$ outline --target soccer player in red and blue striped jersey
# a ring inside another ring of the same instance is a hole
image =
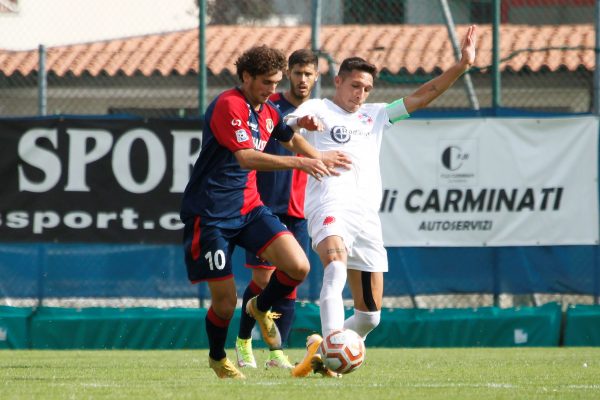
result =
[[[194,283],[206,280],[211,294],[211,304],[205,319],[209,348],[209,365],[220,378],[244,378],[243,374],[228,360],[224,349],[229,324],[237,302],[236,286],[233,277],[231,258],[235,246],[240,246],[277,266],[264,290],[248,301],[246,310],[258,322],[264,340],[271,350],[281,349],[281,337],[270,310],[274,303],[290,294],[305,278],[310,268],[305,252],[283,224],[261,201],[256,184],[256,171],[298,169],[318,179],[326,175],[340,175],[333,169],[349,165],[349,159],[340,151],[318,152],[288,126],[276,106],[268,100],[281,80],[286,66],[285,56],[281,51],[260,45],[245,52],[236,61],[237,74],[241,81],[241,86],[221,93],[206,110],[201,151],[183,196],[180,216],[184,224],[184,247],[188,278]],[[306,157],[269,155],[262,152],[271,135],[275,137],[292,152],[302,154]],[[296,128],[321,129],[320,123],[313,116],[307,116],[295,122]]]
[[[304,200],[307,177],[305,173],[299,170],[284,170],[286,171],[257,172],[257,186],[262,200],[293,234],[304,251],[308,254],[310,242],[307,229],[307,222],[304,216]],[[273,94],[270,99],[284,116],[292,112],[301,104],[309,99],[313,88],[318,78],[318,56],[308,49],[295,50],[289,57],[287,75],[290,85],[289,90]],[[242,310],[250,299],[260,293],[266,286],[276,266],[261,259],[251,252],[246,251],[246,267],[252,268],[252,278],[243,295]],[[254,319],[242,311],[236,347],[238,366],[256,368],[256,362],[253,355],[251,334],[255,323]],[[296,288],[289,295],[273,304],[272,311],[280,315],[275,321],[280,332],[283,345],[287,343],[295,312]],[[281,349],[270,351],[265,367],[289,368],[293,367]],[[264,151],[267,153],[286,156],[293,156],[291,152],[281,145],[279,140],[272,137],[268,142]]]

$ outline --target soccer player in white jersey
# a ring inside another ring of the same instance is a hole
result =
[[[349,170],[340,170],[340,175],[333,178],[325,177],[320,181],[309,177],[306,190],[305,213],[312,242],[325,268],[320,298],[320,317],[323,337],[341,328],[352,329],[364,338],[379,324],[383,292],[383,273],[388,270],[387,255],[384,246],[378,212],[380,205],[382,189],[379,164],[379,155],[383,132],[392,124],[408,117],[412,112],[425,107],[449,88],[475,61],[476,27],[470,25],[463,43],[460,60],[442,74],[421,86],[414,93],[388,104],[365,103],[372,89],[377,70],[375,66],[358,57],[352,57],[343,61],[335,80],[336,90],[333,99],[312,99],[302,104],[288,119],[288,124],[294,124],[294,119],[313,114],[323,123],[323,130],[304,132],[305,138],[318,150],[341,150],[351,157],[353,167]],[[324,366],[317,351],[323,339],[317,334],[308,337],[306,357],[292,370],[292,376],[303,377],[314,371],[323,373]],[[354,314],[345,321],[342,292],[347,280],[354,302]]]

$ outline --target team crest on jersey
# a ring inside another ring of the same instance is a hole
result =
[[[272,132],[274,128],[274,123],[272,119],[268,118],[266,120],[266,128],[269,133],[273,133]]]
[[[323,222],[323,226],[327,226],[333,224],[335,221],[335,217],[331,216],[326,216]]]
[[[362,123],[368,125],[374,124],[373,123],[373,118],[369,115],[365,113],[362,113],[358,114],[358,120]]]
[[[246,131],[242,129],[240,129],[235,132],[236,136],[236,139],[238,143],[244,142],[250,139]]]
[[[336,142],[342,144],[346,143],[350,140],[351,136],[351,135],[347,128],[343,126],[335,126],[331,128],[330,134],[332,139]]]

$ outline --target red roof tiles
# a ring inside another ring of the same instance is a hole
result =
[[[59,47],[47,48],[47,69],[60,77],[69,74],[77,76],[87,73],[93,76],[104,74],[111,76],[121,74],[129,76],[137,74],[148,76],[154,74],[165,75],[198,73],[198,30],[190,30]],[[349,56],[360,56],[393,73],[403,69],[411,73],[419,71],[430,72],[436,69],[445,70],[455,61],[445,25],[337,25],[323,27],[321,31],[322,49],[339,62]],[[592,24],[550,26],[502,25],[500,34],[502,63],[501,68],[516,71],[526,68],[535,71],[545,67],[553,71],[562,67],[573,70],[581,67],[594,70],[594,29]],[[291,27],[209,26],[207,30],[206,58],[209,70],[215,75],[225,71],[235,73],[234,60],[246,49],[254,45],[264,44],[282,49],[287,53],[299,48],[310,48],[310,26]],[[37,71],[38,58],[37,51],[12,51],[0,50],[0,73],[9,76],[15,74],[28,75]],[[477,67],[492,65],[492,36],[491,25],[478,26],[478,48]],[[458,26],[458,38],[465,32],[467,26]],[[323,61],[320,72],[327,72],[328,65]]]

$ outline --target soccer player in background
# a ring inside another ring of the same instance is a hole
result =
[[[269,172],[257,172],[257,186],[262,200],[293,234],[307,255],[309,250],[309,239],[304,216],[304,197],[307,175],[299,169]],[[273,94],[270,99],[277,107],[284,117],[310,98],[311,92],[318,78],[318,57],[309,49],[301,49],[293,52],[289,57],[287,75],[290,85],[287,91]],[[253,354],[251,333],[256,321],[244,311],[248,300],[258,294],[267,286],[275,267],[247,250],[245,266],[252,269],[252,278],[244,292],[239,331],[236,341],[236,351],[238,366],[256,368],[256,361]],[[282,344],[286,346],[294,316],[297,289],[295,288],[290,294],[274,303],[271,310],[279,315],[275,321],[282,338]],[[289,368],[293,367],[281,349],[270,350],[265,366],[270,367]],[[281,145],[273,136],[267,143],[264,153],[290,156],[294,154]]]
[[[333,99],[313,99],[302,104],[287,121],[292,125],[296,117],[314,115],[323,122],[325,132],[309,130],[302,134],[319,150],[343,150],[352,159],[352,168],[334,179],[324,178],[321,182],[309,177],[307,185],[305,214],[312,243],[325,267],[320,298],[321,325],[323,337],[338,329],[352,329],[364,338],[379,324],[383,292],[383,274],[388,268],[387,257],[378,213],[382,191],[379,164],[379,155],[383,131],[394,123],[409,117],[411,113],[426,106],[449,88],[475,61],[475,26],[470,26],[464,40],[459,61],[439,76],[419,87],[414,93],[388,104],[365,103],[372,89],[377,70],[375,66],[358,57],[347,58],[342,62],[335,80],[336,90]],[[317,334],[307,337],[307,351],[304,358],[292,371],[293,376],[300,377],[325,369],[317,351],[323,339]],[[354,314],[345,321],[342,292],[347,279],[354,303]]]
[[[225,345],[229,322],[235,310],[237,298],[231,260],[235,246],[241,246],[275,265],[276,269],[264,290],[248,302],[247,310],[258,322],[264,340],[271,349],[281,348],[281,338],[270,309],[274,303],[287,296],[301,283],[308,273],[310,266],[305,253],[293,236],[271,211],[263,205],[256,187],[256,170],[273,170],[298,169],[318,178],[339,173],[331,170],[346,165],[348,158],[339,151],[320,153],[284,122],[280,112],[268,99],[274,92],[286,68],[286,57],[281,51],[264,46],[248,49],[236,60],[236,67],[241,86],[223,92],[211,103],[206,111],[201,150],[183,195],[180,217],[184,225],[184,248],[188,277],[192,283],[207,281],[211,296],[211,304],[205,320],[209,346],[209,365],[219,378],[244,378],[244,376],[226,356]],[[302,154],[307,157],[269,155],[262,152],[271,134],[292,152]],[[307,116],[298,121],[296,128],[319,129],[320,125],[313,117]]]

